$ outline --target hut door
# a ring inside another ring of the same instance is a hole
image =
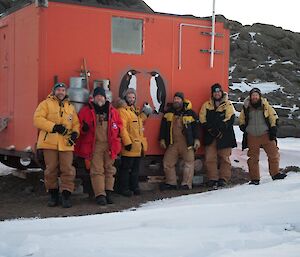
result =
[[[0,93],[0,117],[2,117],[6,115],[8,115],[8,81],[9,63],[8,34],[8,26],[3,26],[5,27],[0,27]]]

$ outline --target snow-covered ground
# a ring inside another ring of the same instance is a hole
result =
[[[5,221],[0,223],[0,257],[42,256],[47,257],[53,256],[58,257],[70,256],[75,257],[116,257],[120,256],[133,257],[169,257],[235,257],[300,257],[300,173],[290,173],[284,181],[272,181],[268,175],[266,157],[262,155],[261,169],[262,175],[262,183],[258,186],[243,185],[232,188],[152,202],[144,205],[134,211],[79,217],[38,219],[32,219]],[[279,144],[281,155],[281,166],[294,165],[300,166],[300,139],[279,139]],[[233,153],[232,159],[235,165],[245,166],[246,154],[237,148]],[[241,134],[237,128],[236,133],[240,142]]]
[[[282,90],[282,87],[275,82],[267,82],[251,83],[247,83],[244,81],[243,81],[239,83],[232,83],[232,85],[228,87],[233,90],[237,90],[236,89],[242,92],[248,92],[253,88],[259,88],[263,94],[266,94],[271,92],[276,91],[280,89]]]

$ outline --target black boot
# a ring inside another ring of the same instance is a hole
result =
[[[106,190],[106,198],[107,204],[113,204],[112,196],[112,192],[114,192],[110,190]]]
[[[283,173],[279,173],[273,176],[272,177],[273,180],[277,180],[284,179],[287,175]]]
[[[70,191],[64,190],[62,192],[62,207],[64,208],[68,208],[72,207],[71,198],[70,200],[71,193]]]
[[[98,205],[102,205],[103,206],[107,204],[106,196],[102,195],[98,195],[96,198],[96,202]]]
[[[133,190],[133,194],[136,195],[141,195],[141,192],[139,188],[135,188],[137,189]]]
[[[218,188],[218,181],[216,180],[210,180],[206,183],[208,185],[206,186],[210,189],[208,190],[217,190]]]
[[[226,187],[227,183],[226,183],[225,179],[219,179],[218,182],[218,187]]]
[[[134,193],[130,190],[126,190],[124,191],[120,191],[120,194],[126,197],[131,197],[133,194]]]
[[[47,205],[49,206],[47,207],[54,207],[58,205],[59,203],[59,190],[57,189],[49,189],[49,193],[50,197]]]
[[[249,183],[249,185],[259,185],[260,183],[260,181],[258,180],[251,180]]]
[[[159,187],[161,191],[170,190],[177,190],[177,185],[173,185],[165,183],[163,183],[159,185]]]
[[[189,186],[187,185],[180,185],[179,189],[182,190],[190,190]]]

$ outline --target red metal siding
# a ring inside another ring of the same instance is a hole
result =
[[[139,105],[146,101],[151,103],[149,87],[150,83],[150,75],[146,72],[155,71],[159,72],[164,80],[167,91],[167,100],[172,101],[173,94],[177,91],[183,91],[187,97],[193,102],[193,109],[198,112],[202,103],[209,97],[211,84],[218,82],[228,88],[229,31],[223,28],[223,23],[217,23],[216,31],[225,35],[216,39],[216,49],[223,50],[225,54],[215,55],[215,65],[213,69],[209,68],[209,53],[200,53],[200,49],[210,49],[210,37],[201,35],[202,30],[209,33],[209,29],[184,27],[182,35],[182,69],[178,70],[179,40],[179,33],[180,23],[189,23],[209,26],[211,22],[202,20],[182,18],[175,16],[146,14],[50,2],[48,8],[36,8],[32,5],[17,12],[9,17],[16,17],[16,24],[14,28],[16,37],[14,41],[16,58],[14,68],[15,83],[10,82],[10,86],[15,88],[15,100],[18,104],[14,106],[15,118],[18,132],[16,136],[9,139],[9,144],[16,144],[20,147],[26,147],[29,143],[33,146],[36,136],[36,131],[32,127],[32,118],[33,112],[39,101],[43,100],[51,90],[53,83],[53,78],[56,74],[62,82],[69,83],[69,77],[78,76],[83,57],[87,60],[88,67],[91,72],[91,84],[94,79],[110,79],[113,93],[117,98],[121,79],[128,70],[133,69],[140,71],[137,77],[137,95]],[[143,34],[143,55],[111,53],[111,20],[113,16],[142,19],[144,23]],[[150,144],[148,154],[161,154],[157,141],[161,115],[155,115],[146,122],[145,132]],[[6,147],[1,141],[5,137],[2,131],[0,135],[0,147]],[[28,135],[23,136],[24,127]]]

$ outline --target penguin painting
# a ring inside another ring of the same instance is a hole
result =
[[[166,90],[164,82],[161,76],[158,72],[153,71],[148,73],[151,75],[150,84],[150,94],[152,99],[153,107],[154,105],[154,110],[156,113],[163,112],[164,112],[165,103],[166,99]]]
[[[119,90],[119,97],[122,98],[125,96],[125,92],[126,92],[128,88],[132,88],[136,90],[137,90],[137,79],[136,74],[140,73],[139,71],[133,70],[129,70],[123,77],[121,81],[120,87]]]

